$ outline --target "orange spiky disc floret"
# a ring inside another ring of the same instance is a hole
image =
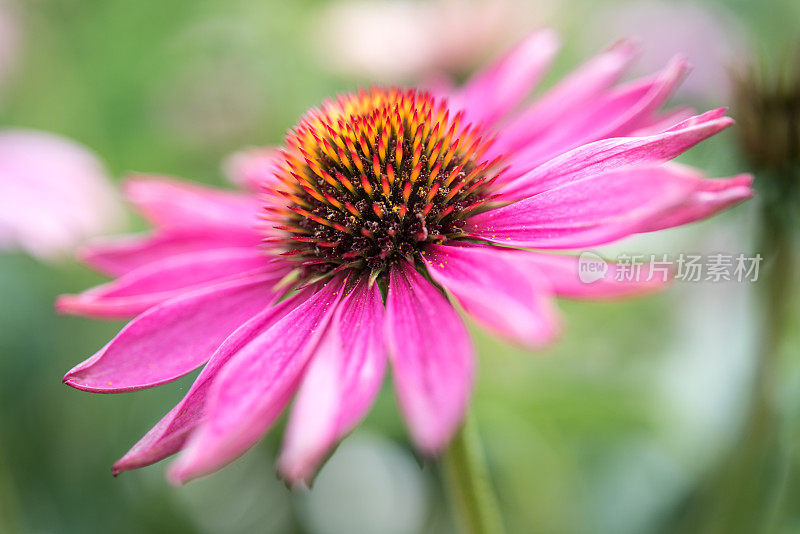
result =
[[[378,272],[400,257],[412,258],[425,243],[441,243],[460,237],[465,219],[491,205],[491,183],[498,175],[498,160],[484,160],[490,142],[477,126],[462,124],[462,114],[451,115],[445,101],[438,101],[429,93],[410,90],[372,88],[340,97],[308,112],[286,138],[277,189],[267,195],[266,219],[280,234],[267,240],[286,249],[283,253],[301,266],[304,277],[351,268]]]

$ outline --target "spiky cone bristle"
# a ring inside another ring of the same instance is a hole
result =
[[[493,205],[492,183],[500,173],[500,158],[488,160],[486,155],[492,141],[478,125],[464,125],[462,113],[451,114],[445,101],[437,100],[428,93],[411,90],[373,88],[337,98],[309,111],[287,136],[282,154],[284,161],[278,176],[278,187],[269,193],[264,216],[280,235],[267,237],[268,244],[282,248],[285,257],[297,263],[303,279],[348,269],[370,270],[373,277],[399,258],[413,258],[425,243],[441,243],[459,237],[466,218]]]

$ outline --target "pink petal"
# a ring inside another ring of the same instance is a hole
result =
[[[127,180],[125,184],[125,194],[148,221],[157,226],[164,227],[193,228],[205,226],[242,229],[248,230],[256,226],[262,205],[254,195],[222,190],[164,177],[155,177],[140,175]]]
[[[554,157],[567,151],[597,140],[628,135],[652,121],[655,113],[675,90],[688,72],[688,65],[684,59],[676,58],[658,75],[633,82],[612,91],[586,106],[567,116],[556,121],[548,131],[528,147],[514,156],[514,164],[529,169],[539,165]]]
[[[590,136],[597,138],[622,136],[627,135],[651,122],[661,108],[675,92],[689,73],[690,67],[686,57],[674,56],[662,71],[652,76],[630,82],[618,88],[597,104],[583,120],[582,127],[587,127],[591,132]],[[602,124],[595,126],[591,124],[597,120]]]
[[[38,257],[52,259],[69,251],[88,237],[116,230],[122,221],[121,205],[101,161],[85,147],[63,137],[42,132],[23,130],[7,130],[0,133],[0,246],[23,249]]]
[[[206,228],[196,229],[160,229],[152,233],[126,236],[94,241],[78,252],[82,260],[95,269],[109,276],[119,276],[153,263],[181,254],[222,249],[230,249],[235,247],[253,249],[257,247],[263,238],[253,230],[235,231],[228,229]]]
[[[722,179],[707,179],[703,173],[692,168],[676,164],[665,165],[668,171],[677,175],[681,175],[694,182],[695,188],[691,196],[668,213],[654,221],[643,231],[654,231],[687,224],[707,218],[753,196],[752,186],[753,176],[744,174]]]
[[[547,280],[541,273],[533,269],[522,269],[499,247],[465,247],[429,245],[422,255],[432,278],[455,296],[464,309],[477,320],[502,335],[525,346],[536,349],[545,346],[558,335],[559,323],[552,301],[552,293]]]
[[[733,124],[733,120],[722,116],[724,109],[718,109],[689,119],[657,135],[641,137],[626,137],[601,140],[572,150],[526,173],[516,180],[511,182],[504,187],[503,194],[510,198],[524,198],[580,179],[584,177],[626,166],[641,165],[652,165],[668,161],[702,141]]]
[[[280,414],[296,389],[308,359],[314,350],[340,300],[343,287],[340,281],[334,280],[241,348],[225,366],[214,381],[209,392],[204,420],[199,428],[193,434],[184,450],[169,470],[168,476],[173,483],[182,483],[219,469],[243,453],[257,442]]]
[[[622,41],[605,52],[590,60],[559,82],[542,97],[502,128],[502,135],[497,139],[496,146],[500,151],[510,154],[528,145],[544,133],[567,114],[578,113],[590,102],[596,99],[619,78],[630,63],[636,52],[636,46],[628,41]]]
[[[542,78],[553,59],[559,47],[559,40],[554,31],[544,30],[527,37],[504,57],[483,71],[477,74],[451,97],[450,101],[452,109],[463,109],[466,113],[469,121],[490,126],[501,118],[524,99],[531,92],[538,81]]]
[[[247,190],[258,193],[275,184],[276,180],[275,176],[283,160],[278,149],[270,147],[253,148],[237,152],[228,158],[224,166],[225,174],[232,183]]]
[[[504,207],[483,213],[469,219],[464,232],[473,237],[504,245],[534,248],[577,248],[604,244],[647,229],[661,215],[685,202],[695,190],[696,182],[683,175],[672,173],[661,167],[617,170],[568,183]]]
[[[473,377],[474,353],[465,327],[453,308],[443,295],[408,264],[404,262],[392,268],[386,306],[387,310],[385,326],[399,405],[416,447],[425,454],[437,454],[444,448],[462,421],[469,399]]]
[[[505,249],[499,253],[507,256],[507,261],[514,262],[519,268],[539,273],[547,279],[552,290],[559,297],[586,299],[601,299],[625,297],[643,294],[659,290],[667,284],[671,277],[668,274],[666,282],[660,271],[654,270],[651,278],[645,265],[642,269],[643,276],[632,281],[624,277],[617,278],[617,265],[611,261],[605,261],[608,269],[603,277],[584,283],[579,276],[580,257],[509,249]]]
[[[150,309],[127,324],[115,338],[93,356],[68,372],[64,378],[65,383],[78,389],[101,393],[112,393],[137,390],[169,382],[190,372],[206,362],[228,335],[252,317],[269,306],[276,296],[271,289],[272,275],[268,274],[225,282],[190,292]]]
[[[190,434],[203,420],[205,403],[211,385],[222,367],[242,348],[253,340],[256,336],[270,327],[314,293],[309,289],[261,312],[245,323],[230,335],[216,351],[190,388],[186,396],[114,465],[113,470],[115,475],[121,472],[146,466],[161,460],[177,452],[182,448]]]
[[[383,379],[386,359],[383,336],[383,304],[379,288],[364,277],[343,301],[314,354],[295,400],[285,434],[282,452],[278,462],[278,468],[282,476],[292,484],[302,483],[309,485],[318,467],[335,444],[347,434],[366,414],[379,390]]]
[[[643,123],[640,128],[626,135],[635,137],[646,136],[658,134],[680,123],[692,118],[697,113],[694,108],[687,106],[680,106],[657,114],[655,114]]]
[[[63,295],[56,301],[56,307],[59,312],[110,318],[127,318],[138,314],[157,304],[179,296],[190,290],[206,286],[217,281],[268,272],[273,273],[275,283],[289,272],[283,265],[274,263],[261,251],[255,248],[232,248],[190,253],[171,257],[155,262],[126,274],[114,281],[91,289],[78,295]]]

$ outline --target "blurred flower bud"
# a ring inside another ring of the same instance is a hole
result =
[[[788,179],[793,173],[788,171],[800,164],[800,50],[780,67],[771,67],[762,63],[755,62],[734,72],[733,77],[735,93],[735,113],[742,144],[747,158],[756,169],[766,169],[777,170],[784,179]]]

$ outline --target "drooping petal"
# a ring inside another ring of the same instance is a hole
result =
[[[509,154],[523,148],[531,143],[569,113],[578,113],[590,102],[596,99],[620,77],[635,55],[636,46],[628,41],[622,41],[603,53],[591,59],[562,80],[524,111],[512,119],[503,128],[494,146],[500,151]]]
[[[519,162],[518,166],[522,168],[533,168],[567,151],[598,140],[622,136],[628,136],[638,129],[651,122],[657,111],[680,84],[688,71],[688,65],[684,59],[676,58],[661,72],[656,75],[629,83],[612,91],[576,112],[556,120],[547,131],[527,147],[518,149],[518,153],[513,156],[513,162]]]
[[[546,278],[553,293],[559,297],[582,299],[610,299],[644,294],[663,289],[671,278],[667,268],[655,266],[651,273],[648,269],[648,264],[644,264],[641,277],[631,279],[619,271],[617,263],[592,254],[587,258],[595,265],[605,266],[605,272],[593,276],[589,275],[581,276],[580,268],[587,263],[586,259],[582,262],[580,257],[560,254],[553,254],[504,248],[494,253],[505,256],[506,261],[512,262],[520,269],[537,273]]]
[[[384,374],[386,357],[383,335],[383,305],[379,288],[364,277],[343,300],[313,357],[294,402],[285,434],[283,447],[278,463],[279,472],[291,484],[309,484],[319,465],[334,445],[346,435],[364,416],[371,406],[380,388]]]
[[[470,394],[473,378],[474,352],[465,327],[452,306],[439,291],[405,262],[392,267],[386,307],[386,334],[393,370],[395,387],[401,411],[417,449],[426,454],[436,454],[444,448],[462,421]]]
[[[252,249],[257,247],[263,238],[255,231],[250,229],[236,232],[229,229],[206,228],[196,229],[159,229],[152,233],[133,235],[93,241],[79,252],[82,261],[98,271],[112,277],[120,276],[150,264],[178,255],[197,252],[236,248]]]
[[[508,198],[524,198],[585,177],[622,167],[638,165],[652,165],[665,162],[679,155],[700,142],[732,125],[734,121],[724,116],[724,109],[717,109],[689,119],[659,134],[641,137],[625,137],[600,140],[572,150],[537,167],[505,185],[502,194]]]
[[[662,112],[654,114],[649,120],[645,120],[643,125],[628,135],[634,137],[640,137],[658,134],[667,130],[680,123],[690,119],[696,115],[696,110],[689,106],[679,106]]]
[[[422,256],[433,279],[454,295],[467,312],[477,320],[505,337],[534,349],[543,347],[557,336],[559,329],[559,321],[552,302],[552,292],[547,279],[538,271],[531,269],[523,269],[499,247],[468,247],[429,245]]]
[[[286,267],[273,262],[261,251],[255,248],[233,248],[190,253],[169,257],[132,271],[111,282],[77,295],[63,295],[56,301],[56,308],[59,312],[109,318],[125,318],[137,315],[158,304],[194,289],[206,286],[221,280],[268,272],[273,274],[275,283],[289,271]]]
[[[588,132],[586,139],[625,136],[651,122],[662,107],[670,98],[689,73],[690,67],[686,57],[674,56],[662,70],[654,75],[630,82],[612,91],[608,96],[597,103],[579,122],[575,132]]]
[[[343,287],[340,280],[334,280],[267,329],[253,338],[236,353],[215,378],[208,395],[203,422],[192,435],[184,450],[170,468],[168,475],[172,482],[181,483],[214,471],[227,464],[255,444],[274,422],[289,401],[297,386],[307,362],[324,332],[340,300]]]
[[[314,293],[308,289],[256,315],[231,334],[215,352],[192,385],[185,397],[118,461],[114,464],[113,471],[115,475],[123,471],[139,468],[159,461],[179,451],[183,446],[191,433],[202,421],[204,414],[204,407],[210,387],[218,373],[229,360],[234,355],[257,335],[270,327]]]
[[[481,214],[469,219],[465,231],[471,235],[491,242],[513,246],[535,248],[577,248],[604,244],[637,233],[658,230],[701,220],[752,196],[751,178],[748,174],[725,179],[706,179],[703,174],[689,167],[670,163],[652,168],[624,168],[574,181],[501,208]]]
[[[115,338],[93,356],[68,372],[64,378],[65,383],[78,389],[101,393],[114,393],[151,387],[171,381],[190,372],[206,362],[223,341],[237,328],[270,305],[276,296],[271,287],[272,275],[266,274],[221,283],[187,293],[150,309],[127,324]]]
[[[559,47],[559,40],[556,34],[549,30],[543,30],[527,37],[503,58],[477,74],[450,98],[451,108],[464,110],[469,121],[491,126],[522,101],[533,89],[552,61]]]
[[[753,196],[752,183],[753,179],[752,175],[742,174],[730,178],[708,179],[701,171],[685,166],[672,163],[664,166],[668,171],[675,174],[682,175],[694,182],[695,188],[691,196],[668,213],[654,221],[643,230],[654,231],[692,223],[709,217]]]
[[[483,213],[469,219],[464,232],[473,237],[504,245],[534,248],[577,248],[605,244],[647,229],[649,224],[690,197],[696,188],[695,182],[682,175],[671,173],[660,167],[617,170],[568,183],[501,208]]]
[[[142,214],[148,221],[157,226],[176,228],[195,228],[199,226],[245,229],[252,229],[258,222],[258,215],[261,210],[261,204],[254,195],[222,190],[181,181],[173,178],[146,176],[141,175],[130,178],[126,181],[124,190],[127,198]]]

